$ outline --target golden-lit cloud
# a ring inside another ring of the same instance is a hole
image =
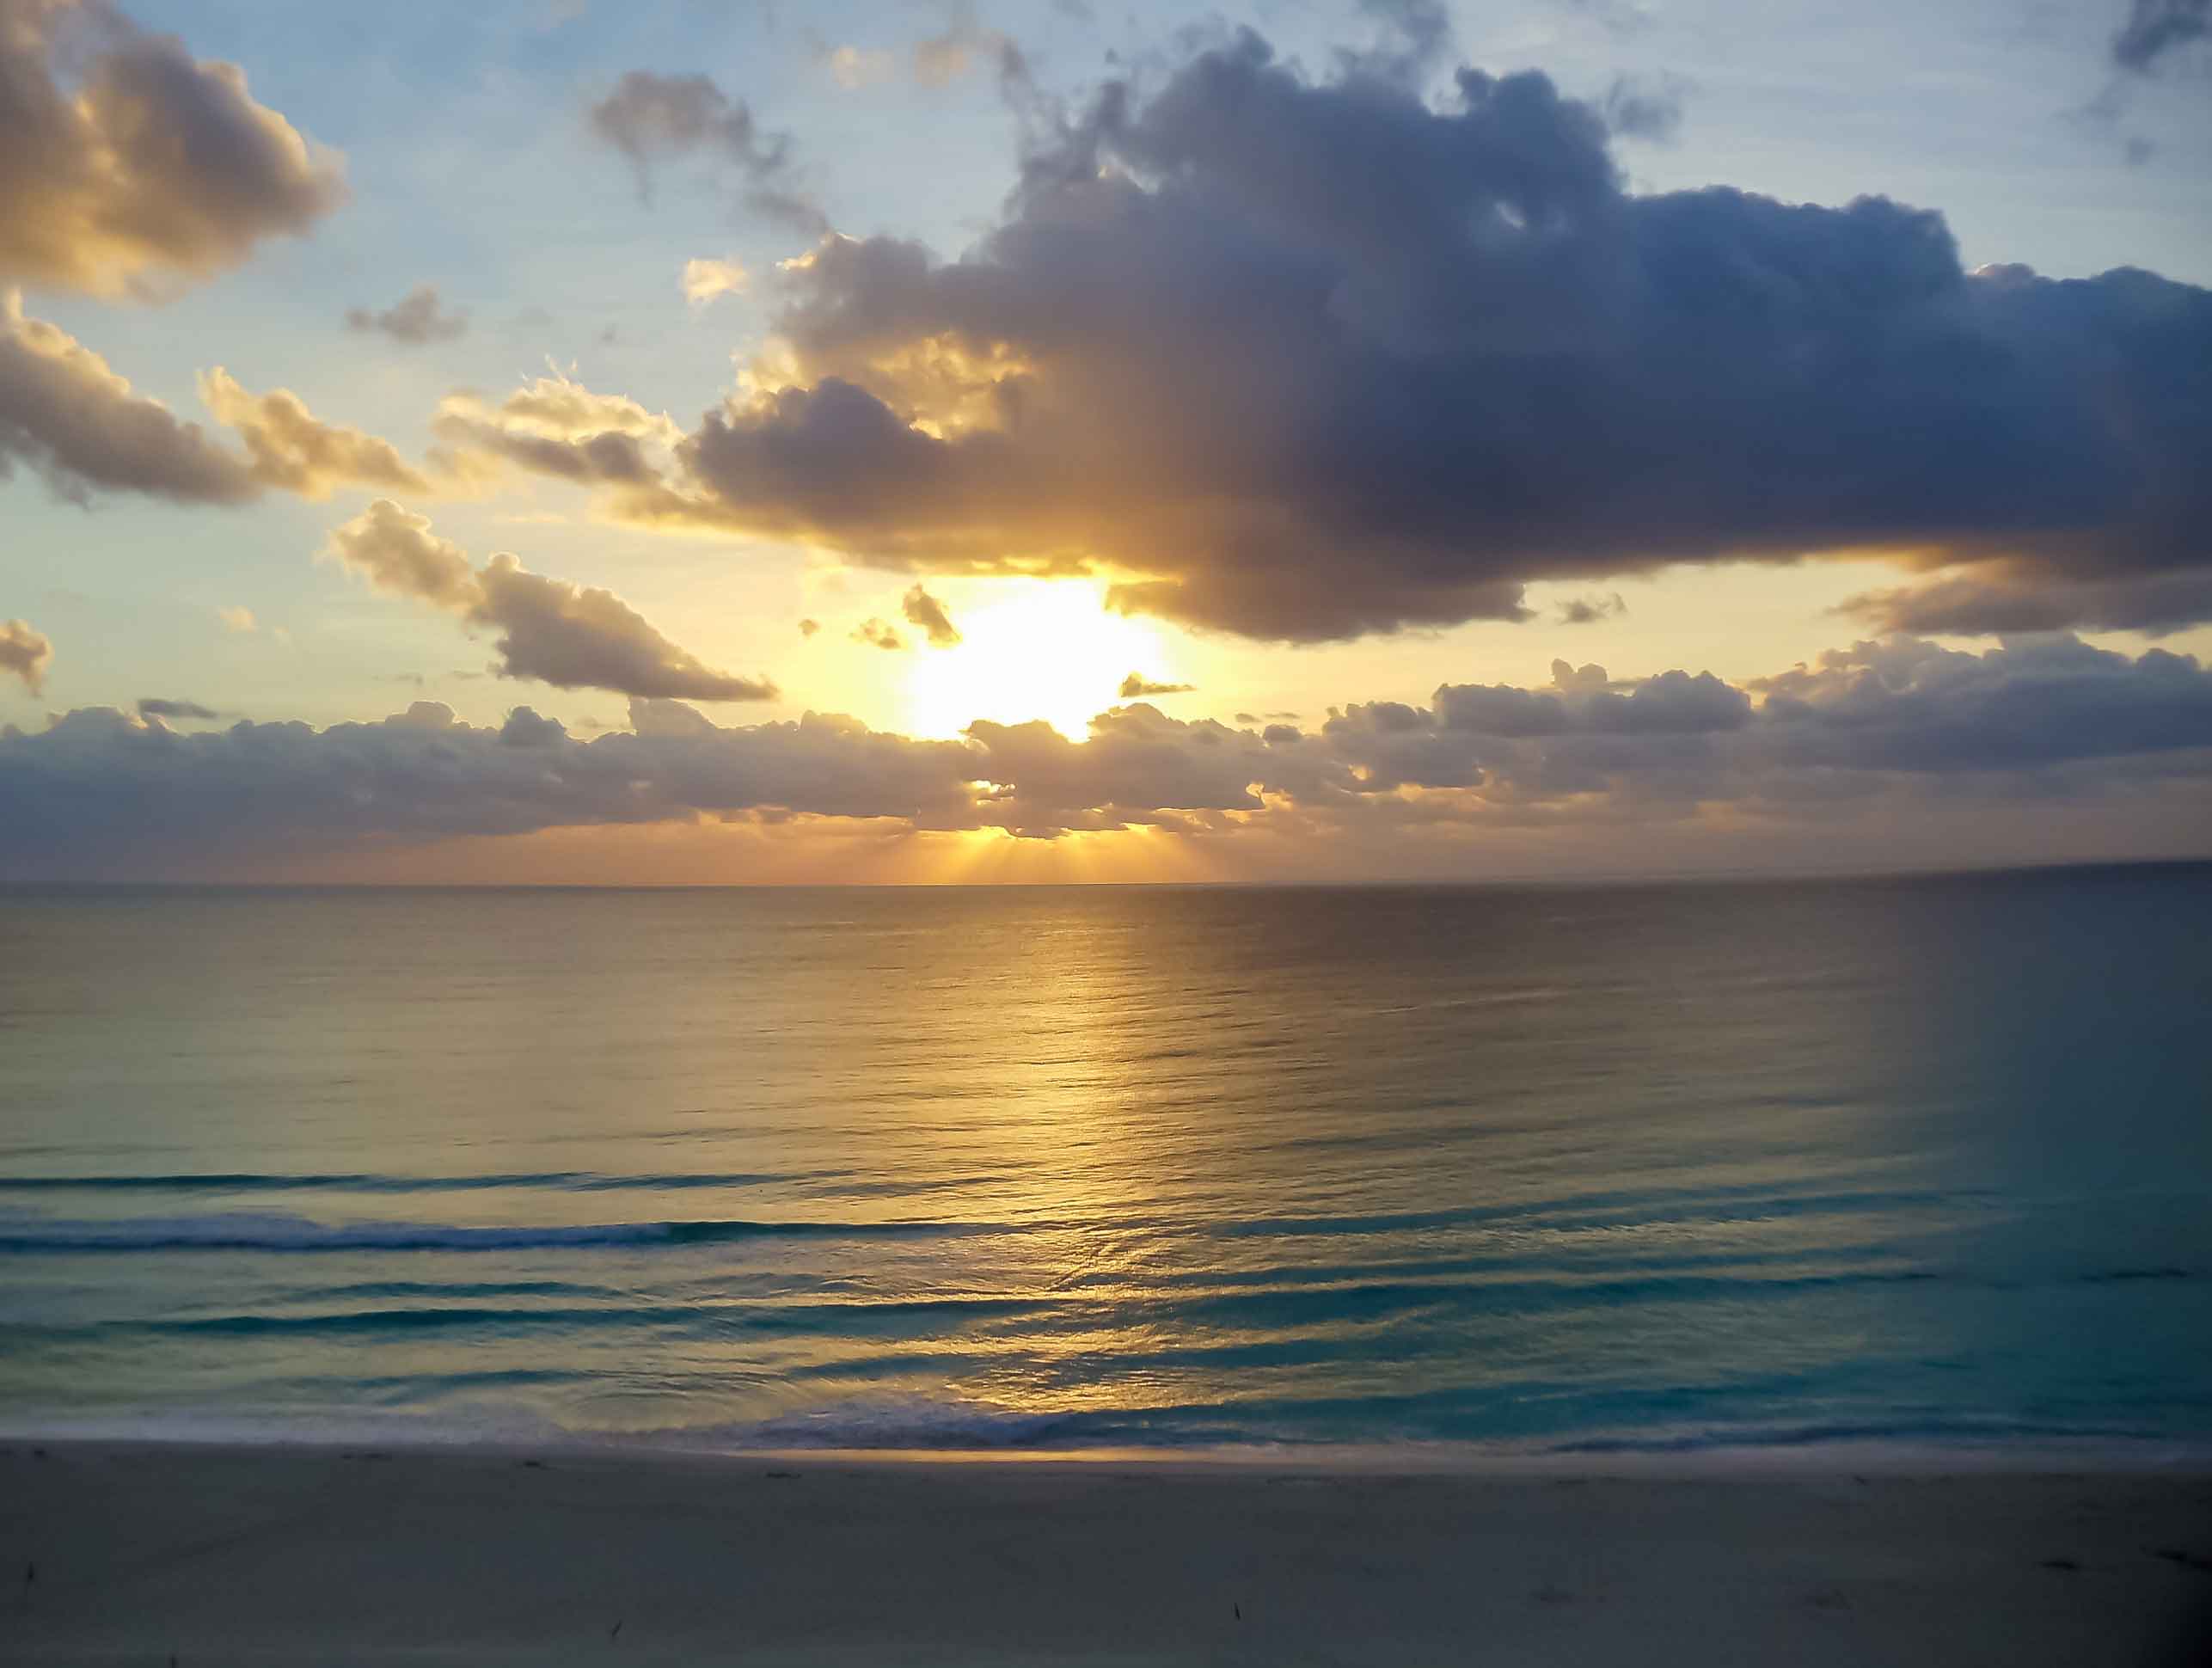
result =
[[[518,388],[496,402],[470,391],[451,394],[439,402],[431,423],[439,443],[434,456],[447,472],[463,478],[493,475],[504,466],[585,485],[658,488],[663,475],[659,458],[680,439],[680,430],[665,414],[653,414],[629,396],[599,393],[556,371]]]
[[[1026,76],[1026,65],[1018,45],[1005,33],[980,24],[969,0],[955,0],[947,28],[916,42],[912,53],[914,77],[925,87],[942,87],[987,65],[1002,81]]]
[[[342,166],[338,156],[306,140],[281,114],[254,101],[237,65],[196,59],[175,37],[144,33],[116,7],[88,0],[0,0],[0,107],[5,107],[4,144],[0,144],[0,281],[15,279],[113,297],[158,297],[242,262],[263,238],[304,233],[346,199]]]
[[[743,293],[750,285],[750,273],[741,262],[733,258],[700,258],[687,260],[681,274],[681,286],[685,300],[695,307],[704,307],[723,296]]]
[[[824,49],[818,55],[818,59],[839,87],[850,91],[887,81],[896,73],[896,62],[892,54],[880,49],[866,49],[849,43]]]
[[[561,689],[602,689],[640,697],[719,701],[772,700],[777,692],[772,682],[716,671],[665,637],[611,592],[530,573],[512,554],[495,554],[481,569],[473,567],[461,548],[432,532],[429,520],[381,499],[362,514],[333,530],[328,549],[335,559],[389,593],[419,600],[457,616],[469,626],[498,632],[496,671],[500,677],[537,680]]]
[[[19,679],[32,696],[42,694],[44,676],[53,657],[50,640],[18,617],[0,622],[0,674]]]
[[[292,392],[280,389],[259,396],[248,392],[219,365],[203,373],[199,379],[199,398],[217,420],[236,432],[250,453],[254,476],[264,484],[314,500],[327,499],[337,488],[353,486],[426,494],[433,490],[432,482],[404,460],[390,443],[361,431],[322,421]]]
[[[954,626],[942,602],[930,594],[922,585],[916,584],[906,592],[902,599],[902,615],[910,624],[922,631],[930,647],[950,648],[959,646],[964,639],[960,631]]]
[[[186,502],[239,505],[273,488],[317,500],[346,485],[428,493],[434,483],[380,438],[320,420],[288,389],[254,395],[218,365],[199,377],[199,395],[215,420],[237,433],[248,454],[239,457],[195,423],[181,420],[157,401],[140,394],[101,356],[56,326],[24,314],[19,291],[0,296],[0,471],[12,461],[25,462],[60,495],[84,502],[95,491],[130,492]]]

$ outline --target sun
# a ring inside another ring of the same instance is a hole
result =
[[[1161,634],[1151,623],[1106,610],[1100,586],[1080,580],[994,580],[986,602],[959,608],[953,616],[963,640],[953,648],[917,650],[904,696],[908,727],[915,735],[954,737],[977,718],[1010,724],[1041,718],[1070,739],[1082,739],[1091,717],[1119,702],[1121,682],[1133,671],[1152,681],[1168,681],[1172,665]]]

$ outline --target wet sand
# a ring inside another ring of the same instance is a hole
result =
[[[2075,1474],[1594,1465],[1585,1470],[1250,1459],[1231,1463],[1105,1457],[1075,1462],[824,1456],[698,1457],[488,1450],[322,1449],[16,1441],[0,1452],[0,1661],[137,1664],[965,1663],[2176,1665],[2212,1662],[2212,1476],[2152,1469]]]

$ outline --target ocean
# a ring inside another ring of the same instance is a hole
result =
[[[1250,1444],[1461,1444],[1521,1454],[1821,1444],[2199,1443],[2212,1429],[2212,865],[2175,865],[1872,880],[1450,889],[19,890],[0,892],[0,1431],[603,1443],[672,1447],[1235,1448]]]

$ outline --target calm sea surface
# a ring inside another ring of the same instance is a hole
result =
[[[1459,1441],[1544,1450],[1869,1437],[1935,1443],[2068,1435],[2212,1439],[2212,866],[1896,881],[1578,889],[0,892],[0,1428],[583,1437],[694,1444],[1059,1445]]]

